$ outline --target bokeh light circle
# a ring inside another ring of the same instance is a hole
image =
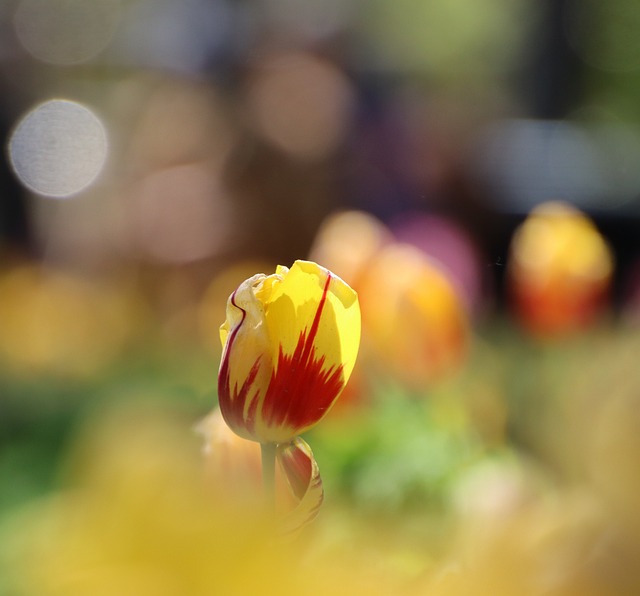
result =
[[[120,18],[121,8],[120,0],[21,0],[14,15],[14,27],[18,38],[23,46],[34,58],[51,64],[68,65],[82,63],[91,59],[108,45],[112,38]]]
[[[295,158],[312,161],[326,158],[338,147],[346,135],[354,103],[354,91],[351,83],[343,72],[328,61],[306,53],[289,53],[268,57],[258,64],[248,87],[249,108],[257,130],[267,141]]]
[[[92,183],[101,171],[106,160],[108,144],[105,128],[100,120],[91,110],[75,102],[64,100],[50,100],[34,108],[18,123],[9,140],[9,156],[14,172],[22,183],[32,191],[51,197],[64,198],[82,191]]]

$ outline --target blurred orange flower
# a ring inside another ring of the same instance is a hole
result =
[[[330,216],[324,221],[317,234],[310,252],[311,260],[322,263],[356,289],[361,275],[371,261],[383,246],[393,241],[393,236],[384,224],[372,215],[361,211],[341,211]]]
[[[469,334],[469,327],[467,313],[453,285],[446,274],[437,263],[418,249],[410,245],[395,243],[382,248],[371,262],[362,276],[358,287],[363,313],[364,339],[368,341],[382,366],[387,366],[404,381],[417,387],[421,387],[445,376],[457,368],[465,357]]]
[[[469,337],[468,312],[463,300],[448,270],[423,250],[412,244],[398,242],[391,231],[373,215],[360,211],[343,211],[330,216],[320,228],[311,251],[312,258],[320,260],[345,279],[359,294],[363,319],[363,359],[356,367],[354,378],[347,389],[347,401],[354,403],[360,402],[366,389],[364,368],[368,365],[380,370],[385,370],[411,386],[421,388],[447,376],[458,368],[464,359]]]

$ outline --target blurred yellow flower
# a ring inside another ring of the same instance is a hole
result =
[[[605,307],[614,265],[611,250],[591,220],[575,208],[563,202],[547,202],[535,208],[515,234],[511,246],[508,274],[508,281],[514,308],[518,317],[527,329],[538,336],[547,337],[560,336],[585,328],[595,320]]]
[[[3,273],[0,280],[0,363],[5,363],[13,371],[29,374],[34,373],[57,374],[73,376],[94,374],[118,355],[144,313],[135,295],[123,288],[113,284],[88,279],[58,270],[33,266],[22,266]]]

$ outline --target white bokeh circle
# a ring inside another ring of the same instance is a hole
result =
[[[82,191],[94,181],[104,166],[107,156],[108,146],[105,128],[99,118],[88,108],[76,102],[56,99],[48,101],[35,107],[19,121],[9,140],[9,155],[12,168],[22,184],[34,192],[51,197],[64,198]]]

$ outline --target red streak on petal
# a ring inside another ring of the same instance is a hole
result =
[[[231,297],[231,303],[242,312],[242,318],[239,324],[231,331],[227,341],[225,352],[221,365],[218,377],[218,395],[220,410],[225,421],[231,429],[243,435],[252,434],[255,426],[255,415],[258,399],[257,400],[259,390],[256,390],[252,398],[249,395],[260,367],[260,357],[256,359],[247,377],[239,389],[237,383],[231,389],[230,385],[230,356],[236,336],[246,317],[246,311],[235,303],[235,290]],[[247,399],[251,399],[251,403],[246,420],[244,416],[244,410]]]
[[[310,329],[306,329],[301,333],[294,352],[290,355],[285,355],[280,345],[277,365],[271,377],[263,403],[262,416],[266,425],[272,427],[289,427],[295,435],[319,421],[338,396],[343,387],[342,365],[325,368],[325,356],[316,357],[314,345],[332,276],[328,274],[324,289]]]

